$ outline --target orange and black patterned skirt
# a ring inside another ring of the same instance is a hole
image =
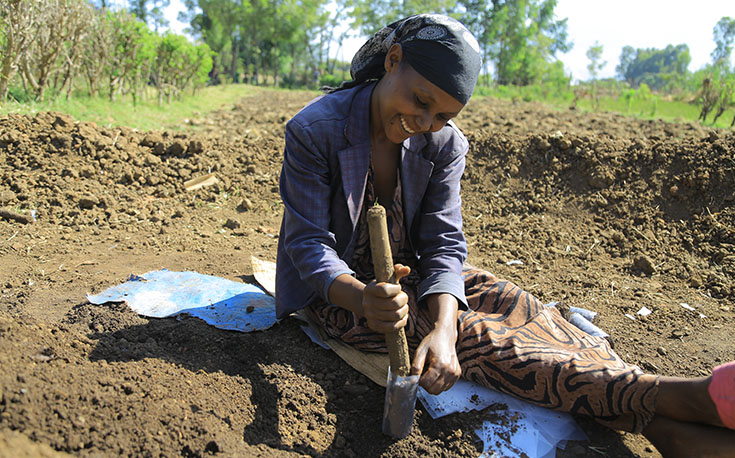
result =
[[[539,406],[561,411],[592,416],[597,421],[613,429],[640,433],[653,417],[658,386],[658,376],[645,374],[637,367],[626,364],[611,348],[607,340],[587,334],[565,320],[556,308],[544,306],[532,295],[510,282],[498,279],[490,273],[469,267],[464,273],[465,288],[469,309],[460,315],[458,326],[457,352],[464,378],[479,384],[514,396]],[[369,329],[365,319],[341,308],[322,303],[310,305],[310,314],[319,320],[327,334],[365,351],[386,352],[384,336]],[[433,328],[427,306],[417,307],[415,286],[402,283],[404,291],[408,294],[410,310],[406,332],[410,349],[414,352],[422,338]]]

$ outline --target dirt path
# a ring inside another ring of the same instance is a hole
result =
[[[379,433],[383,391],[329,352],[312,344],[292,318],[267,331],[245,334],[216,330],[195,319],[143,319],[121,305],[92,306],[84,296],[124,281],[129,274],[157,269],[188,270],[251,282],[250,254],[273,261],[282,209],[277,190],[285,122],[312,96],[306,93],[264,91],[205,119],[194,120],[191,133],[142,133],[123,128],[107,129],[55,114],[0,119],[0,264],[0,448],[35,456],[53,456],[53,450],[83,456],[205,456],[416,456],[477,457],[481,448],[473,432],[491,412],[452,416],[434,421],[419,407],[413,435],[394,444]],[[707,375],[712,365],[735,358],[733,327],[735,288],[735,134],[687,124],[637,121],[613,115],[553,111],[538,105],[474,99],[457,121],[472,143],[463,185],[465,227],[470,247],[470,262],[515,282],[544,299],[597,310],[600,327],[612,334],[618,353],[648,371],[666,375]],[[601,456],[590,447],[616,457],[659,456],[641,436],[611,432],[581,417],[590,441],[573,444],[557,456]],[[184,191],[183,182],[214,171],[220,182],[193,192]],[[644,306],[654,312],[646,318],[636,314]],[[38,221],[26,223],[32,209]]]

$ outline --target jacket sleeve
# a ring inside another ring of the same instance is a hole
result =
[[[422,301],[428,294],[449,293],[456,297],[462,310],[467,308],[462,271],[462,266],[467,256],[467,247],[462,228],[460,182],[465,166],[465,157],[469,147],[466,138],[451,124],[452,134],[433,160],[434,166],[430,180],[420,208],[420,219],[418,223],[417,248],[419,255],[419,267],[422,279],[419,288],[417,301]]]
[[[337,276],[346,273],[351,275],[355,274],[339,256],[335,249],[336,241],[335,234],[329,231],[330,215],[330,181],[328,153],[319,150],[313,142],[310,131],[294,118],[286,125],[284,160],[280,181],[280,190],[284,208],[284,229],[282,235],[285,250],[298,272],[301,279],[313,287],[315,292],[328,302],[328,291],[331,284]]]

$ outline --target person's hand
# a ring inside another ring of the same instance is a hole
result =
[[[397,263],[394,267],[396,283],[379,282],[373,281],[366,285],[362,295],[362,308],[369,328],[376,332],[385,333],[395,331],[405,326],[408,319],[408,295],[402,291],[399,280],[410,273],[411,268]]]
[[[433,329],[422,341],[415,352],[411,369],[411,375],[420,375],[420,385],[432,395],[436,395],[451,388],[461,375],[461,370],[456,351],[457,329],[447,326]]]

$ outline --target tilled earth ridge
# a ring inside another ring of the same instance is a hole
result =
[[[214,329],[195,319],[145,319],[121,304],[89,305],[84,296],[124,281],[130,274],[159,269],[188,270],[251,282],[250,255],[274,261],[282,207],[277,190],[286,121],[314,95],[306,92],[261,91],[226,109],[191,120],[183,131],[139,132],[126,128],[104,128],[54,113],[0,118],[0,359],[0,456],[52,456],[61,452],[79,456],[413,456],[478,457],[482,447],[473,432],[486,419],[514,424],[501,407],[434,420],[419,406],[412,436],[394,443],[379,433],[384,391],[332,354],[310,342],[294,319],[287,319],[268,331],[245,334]],[[628,361],[659,375],[707,375],[713,366],[735,358],[735,338],[732,331],[735,261],[735,134],[696,125],[634,120],[617,115],[556,111],[541,105],[475,98],[456,121],[471,140],[462,194],[471,263],[511,280],[543,299],[598,311],[598,325],[612,335],[616,350]],[[556,456],[659,456],[642,436],[607,431],[586,418],[577,418],[591,441],[574,443]],[[183,182],[214,172],[218,183],[188,192]],[[636,313],[644,306],[653,311],[647,318]]]

